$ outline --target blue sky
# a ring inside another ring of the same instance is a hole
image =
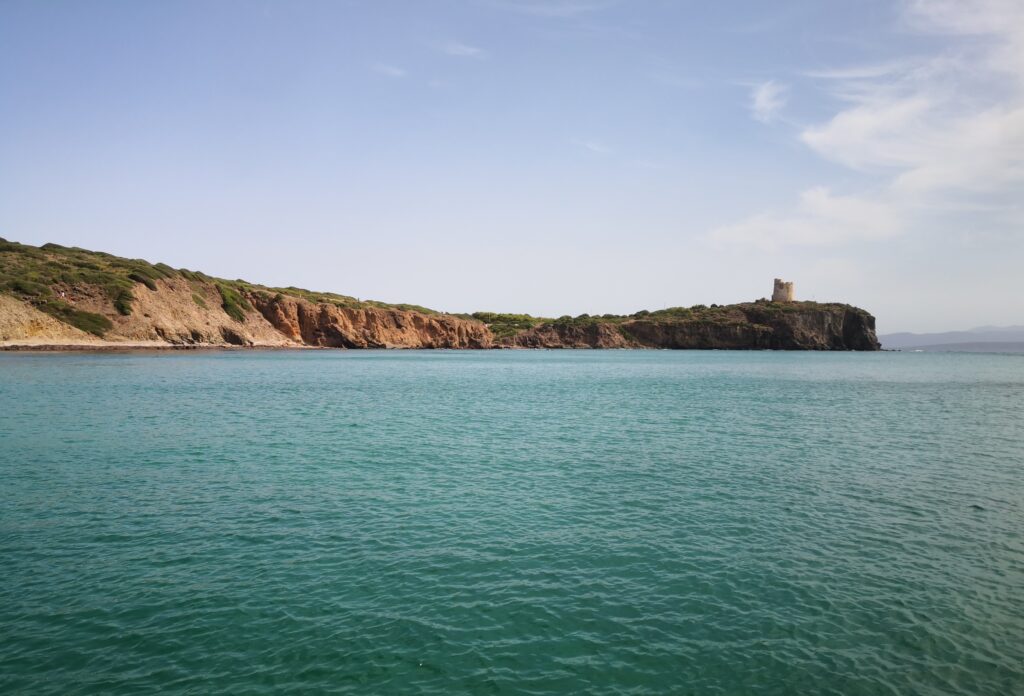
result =
[[[953,329],[1024,322],[1024,4],[1016,0],[948,0],[766,3],[635,0],[543,0],[54,2],[0,1],[0,236],[30,244],[54,241],[275,285],[295,285],[390,301],[414,302],[450,311],[519,311],[542,315],[616,312],[752,299],[769,294],[774,276],[795,280],[798,298],[850,302],[872,310],[882,331]]]

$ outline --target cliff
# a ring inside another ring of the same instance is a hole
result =
[[[674,308],[653,313],[642,312],[629,317],[567,318],[541,323],[501,340],[500,344],[521,347],[568,348],[760,349],[789,350],[880,350],[875,334],[874,317],[865,311],[848,305],[806,302],[774,303],[760,301],[719,307]]]
[[[692,348],[818,350],[878,350],[873,317],[863,310],[840,304],[758,302],[726,306],[675,308],[624,316],[542,318],[502,314],[450,315],[414,305],[395,305],[294,288],[274,288],[239,280],[230,281],[183,269],[52,244],[36,247],[0,240],[0,346],[147,346],[241,346],[371,348]]]
[[[427,314],[396,309],[342,307],[327,303],[313,303],[303,299],[279,294],[272,297],[259,292],[246,294],[248,299],[266,321],[276,330],[296,344],[312,346],[350,348],[489,348],[492,342],[490,332],[483,323],[457,318],[450,315]]]

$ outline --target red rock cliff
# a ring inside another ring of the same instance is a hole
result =
[[[255,293],[248,296],[250,302],[274,328],[295,342],[311,346],[357,348],[490,348],[492,343],[491,331],[481,323],[444,314],[424,314],[404,310],[375,308],[351,309],[325,303],[313,303],[300,298],[285,296],[268,297],[264,294]]]

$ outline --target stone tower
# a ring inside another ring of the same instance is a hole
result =
[[[772,302],[790,302],[794,301],[794,293],[793,282],[786,282],[778,278],[775,278],[772,298]]]

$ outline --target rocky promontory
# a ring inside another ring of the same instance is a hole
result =
[[[568,318],[545,322],[501,340],[502,344],[520,347],[543,348],[625,348],[823,350],[879,350],[872,316],[865,311],[848,305],[807,302],[774,303],[760,301],[751,303],[708,307],[674,308],[651,313],[642,312],[626,317]]]
[[[680,307],[628,315],[579,316],[550,319],[498,313],[449,314],[414,305],[389,304],[294,288],[274,288],[239,280],[229,281],[186,269],[51,244],[36,247],[0,240],[0,348],[43,346],[50,348],[237,346],[362,348],[632,348],[826,350],[879,350],[872,316],[864,310],[842,304],[760,301],[733,305]]]

